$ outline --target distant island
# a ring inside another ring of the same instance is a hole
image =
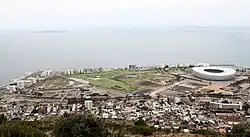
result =
[[[62,30],[35,30],[37,31],[33,31],[33,33],[67,33],[70,31]]]

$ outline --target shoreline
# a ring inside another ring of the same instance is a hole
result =
[[[30,73],[23,75],[25,76],[20,76],[19,78],[15,78],[11,80],[12,81],[5,84],[0,85],[0,89],[5,87],[16,82],[17,81],[25,79],[27,77],[28,77],[33,74],[37,72],[30,72]],[[234,69],[241,68],[250,69],[247,67],[243,67],[238,65],[232,64],[227,64],[229,63],[224,64],[220,63],[221,64],[208,64],[211,66],[216,66],[229,67],[233,67]],[[185,63],[181,64],[165,64],[168,65],[171,67],[177,67],[177,65],[179,65],[183,67],[183,65],[185,66],[186,65],[186,66],[191,65],[196,65],[201,63],[194,64],[184,64]],[[154,65],[157,66],[157,64]],[[91,68],[94,69],[96,68]],[[149,64],[148,66],[150,66]]]
[[[19,78],[15,78],[10,81],[13,81],[2,85],[0,85],[0,89],[3,88],[4,88],[9,85],[15,83],[17,81],[25,79],[27,77],[28,77],[34,73],[35,72],[31,72],[31,73],[24,76],[20,76]]]

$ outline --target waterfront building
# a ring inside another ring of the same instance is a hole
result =
[[[98,70],[98,72],[103,72],[104,68],[102,67],[101,66]]]
[[[199,63],[195,66],[202,67],[206,67],[210,66],[210,64],[204,63]]]
[[[129,65],[129,69],[134,70],[138,68],[137,66],[133,64],[134,65]]]
[[[73,69],[69,69],[65,71],[65,74],[68,75],[73,75],[74,74],[74,70]]]
[[[49,77],[53,76],[54,72],[53,70],[45,70],[45,71],[41,73],[41,77]]]
[[[77,73],[81,74],[85,72],[84,71],[83,69],[79,69],[78,68]]]
[[[7,85],[7,90],[10,90],[8,91],[12,93],[17,91],[17,86],[15,85],[9,85],[8,87]]]
[[[21,80],[17,81],[17,86],[20,90],[21,89],[25,88],[25,84],[24,80]]]
[[[33,83],[29,80],[20,80],[18,81],[17,82],[17,88],[21,89],[25,89],[24,88],[32,85]]]
[[[31,77],[27,79],[33,83],[33,84],[37,83],[37,78]]]

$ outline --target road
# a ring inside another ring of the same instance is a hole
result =
[[[71,91],[72,90],[68,90],[65,95],[61,98],[60,102],[62,103],[67,96],[68,96]]]
[[[67,79],[71,80],[84,84],[89,84],[89,82],[85,80],[77,78],[69,78]]]
[[[166,90],[174,86],[179,84],[179,82],[176,83],[172,85],[166,86],[165,86],[160,89],[153,91],[150,95],[151,97],[156,98],[156,96],[157,94]]]
[[[170,87],[161,87],[163,88],[153,91],[150,95],[151,97],[156,98],[156,95],[159,93],[164,91],[168,89]]]

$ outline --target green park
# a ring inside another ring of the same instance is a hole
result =
[[[155,70],[129,70],[114,70],[110,71],[96,72],[85,74],[76,74],[71,76],[71,77],[83,79],[90,82],[92,85],[103,88],[126,92],[132,92],[138,90],[144,89],[148,86],[154,85],[155,87],[160,86],[157,82],[152,81],[152,79],[158,76],[159,76],[159,72]]]

